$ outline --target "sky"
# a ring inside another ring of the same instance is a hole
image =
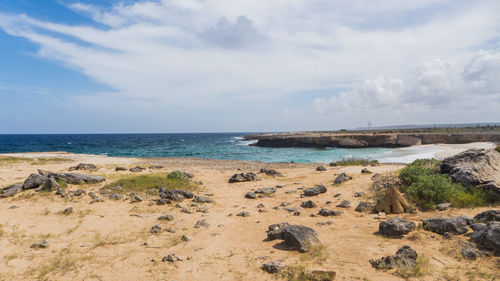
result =
[[[8,0],[0,3],[0,133],[83,133],[244,132],[307,130],[335,130],[345,128],[409,124],[500,122],[500,0],[427,0],[413,1],[387,0],[143,0],[139,1],[85,0]]]

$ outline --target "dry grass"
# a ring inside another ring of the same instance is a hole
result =
[[[303,253],[299,256],[299,260],[303,262],[311,262],[317,264],[322,264],[326,262],[330,256],[328,248],[323,244],[321,243],[317,243],[309,247],[309,251],[305,253]]]
[[[153,189],[158,189],[162,187],[166,189],[179,189],[186,190],[190,191],[199,189],[197,185],[185,179],[169,178],[163,173],[151,173],[153,174],[132,175],[128,175],[117,180],[104,186],[104,188],[109,187],[117,186],[121,186],[123,189],[118,192],[122,192],[121,193],[134,192],[138,193],[149,192]]]
[[[43,263],[37,267],[29,269],[26,274],[29,276],[36,276],[36,280],[49,280],[48,275],[64,275],[70,272],[77,270],[77,257],[71,254],[70,249],[66,248],[55,254],[53,258],[48,261]]]
[[[405,279],[408,279],[414,277],[421,277],[432,272],[431,266],[429,262],[429,258],[425,255],[423,254],[419,254],[416,261],[416,265],[413,267],[408,268],[406,267],[401,267],[396,270],[395,274]]]

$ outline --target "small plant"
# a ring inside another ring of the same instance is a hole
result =
[[[318,264],[323,264],[329,257],[329,253],[327,248],[324,244],[318,243],[315,244],[310,246],[309,247],[309,251],[300,255],[299,259],[304,262],[311,261]]]
[[[176,171],[169,173],[167,176],[168,179],[175,179],[180,180],[185,178],[185,174],[183,172],[177,171]]]

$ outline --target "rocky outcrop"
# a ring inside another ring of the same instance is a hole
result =
[[[23,184],[12,184],[14,185],[7,186],[0,190],[0,198],[10,197],[15,195],[23,190]]]
[[[279,239],[284,240],[285,246],[290,247],[296,249],[300,252],[306,252],[310,250],[311,246],[319,242],[319,236],[315,230],[311,228],[305,226],[299,225],[292,225],[286,222],[284,223],[270,225],[267,232],[268,240],[272,240]]]
[[[416,229],[416,223],[407,221],[400,217],[394,217],[396,218],[388,219],[390,220],[380,222],[379,227],[379,233],[388,236],[394,236],[398,237],[407,234],[412,231]]]
[[[494,150],[476,149],[471,149],[455,155],[451,157],[444,159],[440,167],[442,174],[447,174],[456,182],[458,182],[465,186],[476,186],[485,190],[489,195],[491,201],[496,201],[500,200],[500,153]]]
[[[69,168],[69,171],[80,170],[86,170],[93,171],[97,170],[97,166],[93,164],[81,163],[76,166],[72,167]]]
[[[263,173],[269,176],[276,177],[282,177],[283,175],[281,173],[274,169],[266,169],[262,168],[261,170],[260,168],[260,173]]]
[[[487,249],[494,250],[496,254],[500,254],[500,222],[491,222],[486,227],[479,230],[473,233],[471,237],[471,240],[478,244],[478,245]]]
[[[446,233],[455,234],[462,234],[468,231],[468,226],[472,223],[473,219],[463,216],[453,218],[432,218],[423,220],[423,228],[432,232],[437,233],[442,235]]]
[[[418,255],[416,251],[409,246],[405,246],[397,250],[395,255],[388,256],[375,260],[369,260],[373,268],[385,270],[387,269],[402,268],[410,268],[415,266]]]
[[[313,147],[322,148],[329,147],[352,148],[375,147],[406,147],[423,144],[434,144],[438,143],[453,144],[458,144],[474,142],[500,142],[500,133],[493,132],[491,133],[456,133],[452,134],[444,133],[381,133],[371,132],[349,133],[327,132],[316,133],[314,132],[294,132],[290,133],[262,134],[244,136],[244,140],[257,140],[254,146],[269,147]]]
[[[474,216],[474,218],[475,222],[486,223],[494,221],[499,221],[500,223],[500,210],[488,210]]]

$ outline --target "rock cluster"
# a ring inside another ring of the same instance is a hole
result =
[[[235,174],[229,179],[229,183],[241,182],[250,181],[257,181],[258,179],[258,178],[256,174],[251,172],[246,172],[248,173],[241,173]]]

